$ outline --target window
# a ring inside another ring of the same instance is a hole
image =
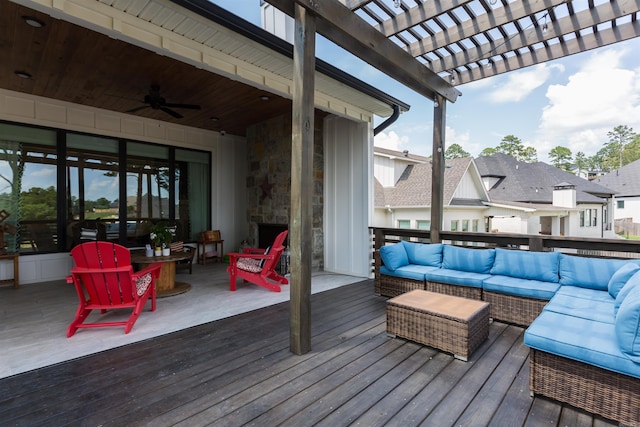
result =
[[[624,209],[625,201],[623,200],[617,200],[617,208],[620,209]]]
[[[417,229],[420,230],[430,230],[430,220],[417,220]]]
[[[59,130],[42,129],[28,126],[0,123],[0,208],[10,213],[5,223],[17,226],[16,237],[6,238],[8,250],[22,253],[66,251],[78,242],[79,229],[92,225],[104,231],[103,238],[123,244],[139,246],[148,242],[148,228],[151,222],[165,220],[177,226],[177,239],[194,241],[196,232],[208,228],[210,213],[210,156],[205,152],[116,139]],[[126,164],[121,164],[121,159],[127,158]]]
[[[397,228],[409,229],[410,227],[410,220],[397,220]]]
[[[452,220],[451,223],[451,231],[458,231],[458,225],[459,221],[457,220]]]
[[[587,209],[580,212],[580,227],[597,227],[597,209]]]
[[[477,232],[479,231],[478,229],[479,225],[479,221],[478,219],[474,219],[473,221],[472,219],[472,232]]]
[[[462,220],[462,227],[461,231],[464,232],[468,232],[469,230],[469,220]]]

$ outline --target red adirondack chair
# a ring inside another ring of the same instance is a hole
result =
[[[130,251],[125,247],[114,243],[102,241],[93,241],[78,245],[72,249],[71,254],[76,264],[67,278],[67,283],[73,283],[79,299],[79,305],[74,319],[67,330],[67,337],[74,335],[78,328],[89,328],[119,326],[125,326],[125,333],[129,333],[149,298],[151,298],[151,311],[155,311],[156,305],[156,295],[155,282],[160,273],[161,263],[155,263],[138,272],[134,272],[131,264]],[[84,323],[92,310],[99,310],[104,314],[107,310],[127,308],[134,309],[127,321],[106,321],[90,323]]]
[[[227,269],[230,275],[230,291],[236,291],[236,277],[242,278],[245,282],[249,282],[265,288],[275,292],[281,292],[281,285],[285,285],[289,283],[287,278],[278,274],[275,270],[284,249],[283,243],[289,231],[285,230],[278,235],[271,246],[267,249],[253,248],[244,248],[242,253],[228,253],[230,265]]]

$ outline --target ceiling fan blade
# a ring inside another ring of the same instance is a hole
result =
[[[144,105],[139,107],[138,107],[125,111],[125,113],[133,113],[149,107],[148,105]]]
[[[165,103],[164,105],[165,107],[178,108],[193,109],[197,109],[197,110],[201,109],[200,105],[190,104],[170,103]]]
[[[167,113],[176,118],[182,118],[184,117],[180,114],[168,108],[164,107],[160,107],[161,110]]]

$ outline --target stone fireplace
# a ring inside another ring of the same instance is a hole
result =
[[[246,135],[249,169],[246,183],[247,189],[247,216],[250,244],[254,246],[265,247],[274,241],[273,231],[287,226],[290,222],[290,180],[291,158],[291,114],[286,114],[249,127]],[[312,230],[313,236],[312,269],[320,270],[324,267],[323,252],[323,152],[322,117],[316,114],[313,171],[313,219]],[[270,239],[270,243],[263,243],[265,239]]]

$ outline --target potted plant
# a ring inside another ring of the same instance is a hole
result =
[[[169,255],[170,250],[169,245],[172,239],[172,234],[168,229],[168,225],[165,221],[161,221],[151,226],[150,238],[155,249],[155,255]]]

